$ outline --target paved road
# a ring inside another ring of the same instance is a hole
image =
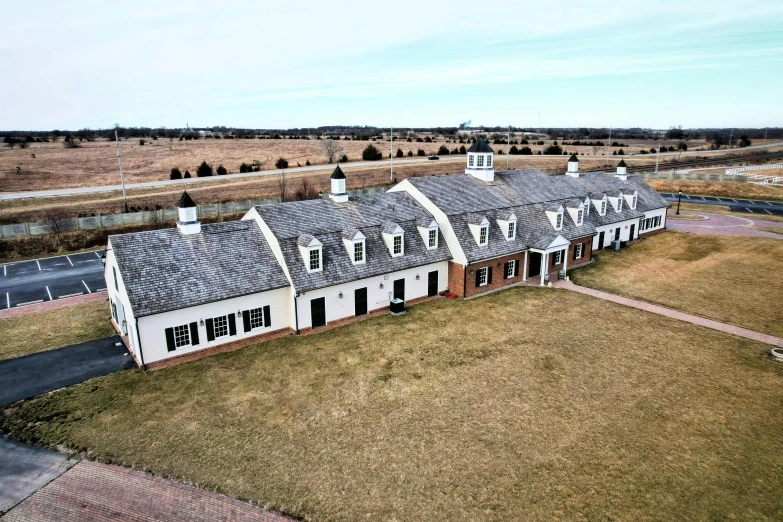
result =
[[[102,251],[88,252],[7,264],[0,266],[0,310],[71,297],[106,290],[106,284],[103,276]]]
[[[278,175],[282,170],[266,170],[257,172],[232,174],[202,178],[192,178],[177,180],[167,180],[126,184],[126,189],[152,188],[193,183],[209,182],[263,176]],[[94,193],[123,190],[121,185],[107,185],[101,186],[86,187],[0,194],[0,200],[6,200]],[[658,157],[702,155],[725,154],[729,152],[737,152],[741,149],[734,149],[730,151],[724,149],[712,151],[695,151],[660,153]],[[285,173],[309,172],[329,170],[333,169],[333,165],[317,165],[313,166],[286,168]],[[371,167],[387,166],[391,161],[357,162],[342,164],[342,168]],[[409,159],[394,159],[393,163],[398,165],[421,163],[430,161],[426,158],[411,158]],[[783,142],[741,148],[742,152],[779,146],[783,146]],[[465,155],[458,156],[444,156],[439,161],[465,162]],[[498,157],[496,159],[502,166],[502,158]]]
[[[733,211],[765,215],[783,215],[783,202],[721,197],[692,195],[683,194],[682,199],[682,203],[689,203],[727,206]],[[676,204],[678,198],[677,194],[667,193],[660,194],[668,201]]]
[[[118,336],[107,338],[37,353],[17,358],[0,361],[0,408],[14,402],[83,382],[90,379],[119,371],[136,367],[134,359],[128,353]]]

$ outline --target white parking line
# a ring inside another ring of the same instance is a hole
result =
[[[745,208],[746,210],[751,213],[754,213],[752,210],[746,207]]]
[[[97,258],[98,257],[100,260],[101,258],[101,256],[97,253],[99,252],[95,252]]]
[[[74,266],[72,261],[70,260],[69,256],[65,255],[67,256],[65,256],[66,258],[69,262],[71,266]]]
[[[83,295],[83,292],[80,292],[76,293],[59,296],[58,299],[60,299],[78,296]]]
[[[7,293],[6,295],[7,299],[7,308],[10,309],[10,296],[8,292]]]
[[[83,285],[84,285],[88,292],[88,293],[92,293],[92,292],[83,280],[82,281]]]
[[[7,275],[6,270],[6,266],[8,265],[3,265],[4,276],[6,276]]]
[[[107,288],[100,288],[95,290],[97,291],[95,292],[102,292],[107,290]]]
[[[53,300],[51,293],[48,286],[45,287],[50,300],[50,301]]]
[[[732,201],[736,202],[734,203],[739,203],[736,199],[732,199]]]
[[[42,298],[38,300],[22,303],[20,303],[15,306],[20,307],[36,304],[43,302]]]
[[[39,262],[37,259],[36,262],[38,266],[39,271],[41,271],[41,267]]]
[[[763,209],[764,211],[771,215],[772,215],[772,213],[765,209]]]

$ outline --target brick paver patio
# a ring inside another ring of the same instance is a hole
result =
[[[573,291],[642,310],[676,319],[731,334],[783,348],[783,338],[781,338],[713,320],[640,301],[576,285],[570,281],[563,280],[552,283],[555,287]]]
[[[19,504],[2,518],[2,522],[42,522],[65,521],[94,522],[120,521],[124,522],[181,521],[210,522],[214,521],[261,522],[288,522],[289,519],[222,495],[125,468],[88,461],[82,461]]]
[[[674,213],[671,209],[666,224],[666,228],[673,231],[703,234],[736,235],[745,235],[770,238],[783,240],[783,234],[753,229],[751,226],[778,228],[783,232],[783,223],[765,220],[754,214],[749,214],[745,217],[734,216],[702,212],[681,211],[682,214],[696,214],[708,218],[704,220],[687,220],[674,218]]]

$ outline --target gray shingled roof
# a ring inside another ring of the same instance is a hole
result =
[[[256,223],[251,220],[202,225],[201,233],[184,235],[176,228],[109,236],[109,248],[113,250],[134,314],[138,317],[161,313],[288,286],[288,281]]]
[[[356,197],[345,203],[336,204],[330,200],[314,200],[259,206],[255,209],[277,238],[292,280],[297,291],[306,291],[451,259],[451,254],[444,239],[440,237],[437,250],[428,250],[417,228],[417,223],[431,223],[434,218],[406,192],[397,192]],[[301,233],[313,234],[323,245],[323,268],[321,272],[309,273],[296,242]],[[343,231],[352,227],[358,229],[365,237],[366,263],[354,266],[343,241]],[[404,256],[392,257],[382,236],[383,230],[393,230],[398,224],[404,231]]]

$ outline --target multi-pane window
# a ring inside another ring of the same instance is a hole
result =
[[[228,319],[226,315],[213,318],[214,335],[216,338],[226,336],[228,335]]]
[[[253,329],[260,328],[264,327],[263,320],[263,308],[257,308],[249,310],[250,320],[250,328]]]
[[[436,248],[437,246],[437,229],[430,229],[428,232],[428,248]]]
[[[112,299],[111,304],[111,310],[112,316],[116,322],[117,320],[118,322],[117,308],[116,304]]]
[[[508,227],[508,231],[507,238],[510,239],[514,239],[515,235],[515,227],[516,223],[512,221],[510,221]]]
[[[489,155],[487,157],[487,167],[491,167],[492,165],[492,157],[493,156]]]
[[[636,208],[637,204],[637,195],[633,195],[631,204],[631,208],[634,209]]]
[[[475,155],[471,154],[469,154],[468,157],[468,165],[469,167],[473,167],[474,165],[474,159]]]
[[[589,203],[585,203],[585,209],[586,215],[590,216],[589,215],[590,209],[590,203],[588,202]]]
[[[309,268],[311,271],[315,270],[319,270],[321,265],[321,258],[320,256],[321,252],[319,248],[309,250]]]
[[[488,270],[487,266],[482,268],[478,269],[478,278],[479,286],[483,286],[487,284]]]
[[[364,241],[358,241],[354,243],[354,263],[358,263],[364,261]]]
[[[190,344],[190,337],[189,324],[184,324],[186,325],[174,326],[174,335],[175,347],[186,346]]]
[[[115,267],[112,267],[113,274],[114,284],[116,290],[119,291],[118,284],[117,274],[116,269]]]
[[[653,226],[656,227],[660,226],[661,222],[661,216],[655,216]]]
[[[553,264],[556,265],[561,263],[562,261],[562,251],[558,251],[553,253]]]
[[[577,212],[577,225],[581,225],[583,224],[583,220],[584,212],[581,208]]]
[[[480,245],[486,245],[487,241],[488,227],[484,226],[483,225],[480,229],[479,242]]]
[[[622,211],[623,205],[623,198],[621,195],[618,199],[618,212]]]
[[[606,200],[602,200],[601,205],[600,215],[604,215],[606,211]]]
[[[562,227],[563,217],[562,213],[558,213],[556,216],[556,224],[555,226],[556,230],[560,230]]]
[[[484,163],[484,156],[482,155],[478,155],[477,158],[477,167],[483,167]]]
[[[581,259],[583,256],[584,244],[582,243],[578,243],[580,244],[575,245],[575,259]]]
[[[400,235],[395,235],[393,238],[393,255],[398,255],[402,254],[402,236]]]
[[[507,279],[510,278],[514,277],[515,270],[517,261],[516,260],[512,260],[506,263],[506,273],[505,275]]]

